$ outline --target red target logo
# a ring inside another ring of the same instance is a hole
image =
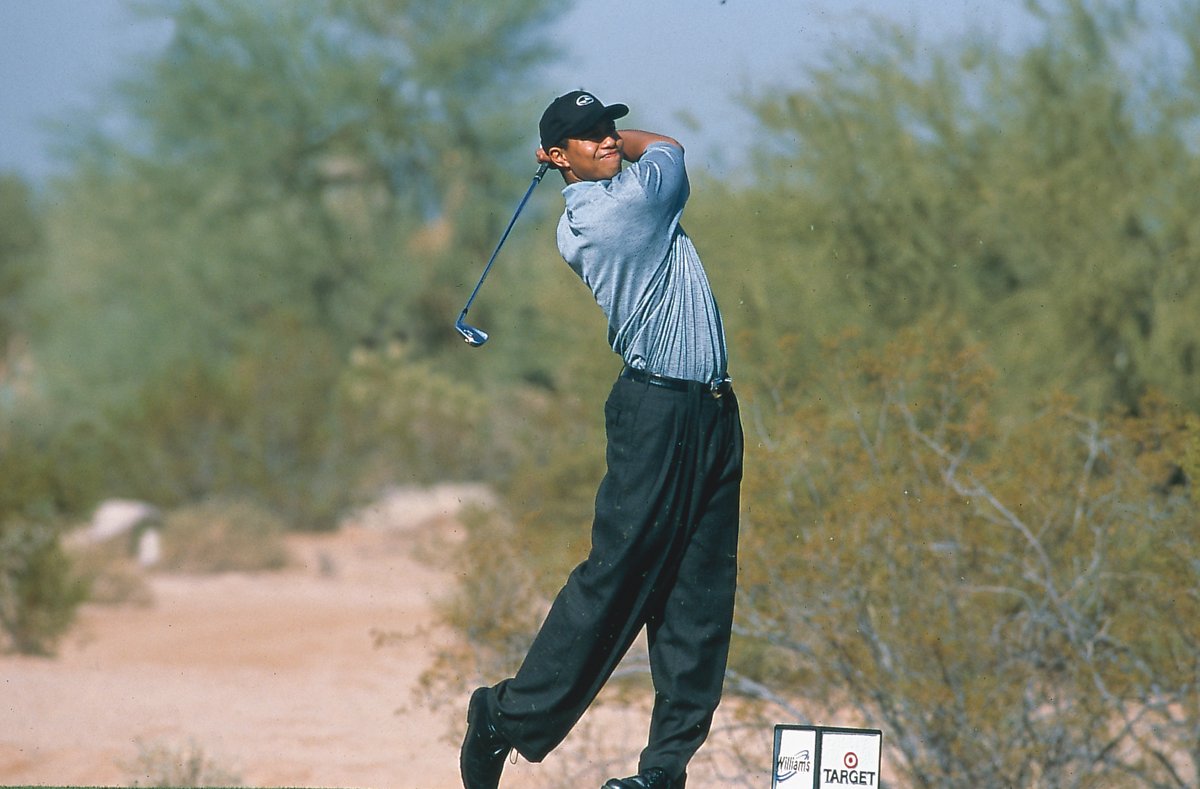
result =
[[[844,757],[844,764],[847,769],[853,770],[857,768],[859,763],[859,760],[857,756],[854,752],[847,752]]]

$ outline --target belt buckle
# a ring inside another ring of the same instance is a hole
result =
[[[713,398],[718,400],[725,394],[726,388],[730,384],[732,379],[726,377],[726,378],[715,380],[709,383],[709,393]]]

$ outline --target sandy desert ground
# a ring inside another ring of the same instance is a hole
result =
[[[132,784],[142,754],[155,747],[181,754],[195,751],[248,786],[305,786],[450,788],[458,786],[456,741],[459,712],[434,713],[415,705],[412,690],[438,638],[449,637],[437,628],[432,608],[452,582],[454,561],[432,562],[417,549],[434,530],[452,542],[460,490],[440,489],[397,497],[332,535],[291,535],[292,566],[282,572],[209,576],[149,575],[152,605],[86,606],[54,659],[0,656],[0,784]],[[379,648],[372,634],[380,629],[406,636]]]

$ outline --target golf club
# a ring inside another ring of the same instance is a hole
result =
[[[493,264],[500,250],[534,189],[547,171],[549,164],[543,161],[539,167],[530,185],[498,243],[460,314],[456,322],[455,327],[467,344],[476,347],[483,345],[490,336],[482,330],[466,323],[465,318],[470,307]]]

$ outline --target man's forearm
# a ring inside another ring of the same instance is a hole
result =
[[[639,160],[649,145],[656,142],[664,142],[682,148],[681,144],[673,138],[650,132],[632,129],[623,129],[619,131],[623,144],[623,157],[630,162],[635,162]]]

